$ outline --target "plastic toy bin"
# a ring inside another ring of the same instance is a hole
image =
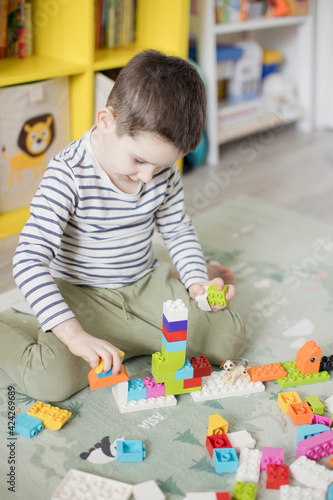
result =
[[[33,83],[0,88],[0,213],[6,212],[28,206],[38,187],[49,160],[62,149],[68,145],[71,139],[70,128],[69,79],[66,77]]]

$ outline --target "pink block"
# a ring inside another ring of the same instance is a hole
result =
[[[310,425],[319,424],[325,425],[330,428],[332,424],[332,419],[330,418],[319,415],[314,414],[310,423]]]
[[[283,464],[284,456],[284,450],[283,448],[271,447],[262,447],[262,457],[260,466],[260,470],[264,470],[265,471],[267,470],[267,466],[271,464],[277,465],[281,465]]]
[[[306,439],[298,442],[297,447],[296,455],[296,459],[303,455],[312,460],[317,461],[333,453],[333,432],[330,430],[316,435]]]
[[[161,397],[161,396],[165,397],[165,387],[164,383],[157,383],[153,377],[146,377],[143,381],[144,384],[147,390],[147,399]]]

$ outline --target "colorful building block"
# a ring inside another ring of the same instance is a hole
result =
[[[331,371],[333,368],[333,355],[329,355],[331,356],[322,356],[321,360],[320,365],[319,371]]]
[[[128,402],[133,401],[137,401],[143,399],[147,399],[147,390],[143,380],[138,378],[139,379],[137,379],[133,381],[129,380],[128,383],[128,396],[127,400]]]
[[[195,378],[184,380],[184,384],[183,385],[184,389],[192,388],[196,388],[200,387],[200,391],[201,390],[202,382],[202,377],[197,377],[199,378]]]
[[[29,409],[27,413],[32,416],[41,419],[45,428],[53,430],[58,430],[68,421],[72,414],[71,412],[52,406],[49,404],[44,404],[38,400],[33,407]]]
[[[262,470],[266,471],[269,464],[277,465],[281,465],[283,464],[284,456],[284,450],[283,448],[273,447],[262,447],[262,456],[260,466],[260,470]]]
[[[218,414],[214,414],[209,416],[208,430],[207,434],[208,436],[220,434],[227,434],[228,430],[228,422],[224,419]]]
[[[332,420],[331,418],[318,415],[314,414],[310,423],[310,425],[319,424],[320,424],[324,425],[330,428],[332,425]]]
[[[150,480],[145,482],[137,484],[133,486],[133,496],[135,500],[165,500],[165,496],[154,480]]]
[[[165,338],[168,341],[166,342],[171,342],[186,341],[187,339],[187,330],[181,331],[172,332],[168,332],[165,326],[163,324],[162,326],[162,333]]]
[[[24,412],[14,419],[14,432],[29,438],[35,437],[40,431],[44,429],[43,423],[41,419],[34,417]]]
[[[141,440],[117,440],[116,446],[117,450],[117,459],[116,457],[117,462],[141,462],[146,456],[145,446]]]
[[[244,448],[254,449],[256,445],[256,441],[252,437],[248,431],[244,430],[239,430],[241,431],[236,431],[228,434],[228,438],[233,448],[235,448],[236,452],[236,453],[240,453],[240,451]]]
[[[198,357],[193,357],[189,360],[194,370],[193,378],[197,377],[210,376],[212,368],[211,365],[208,360],[205,356],[202,356]]]
[[[232,448],[232,446],[228,438],[227,434],[218,434],[214,435],[210,435],[206,437],[206,447],[211,457],[212,459],[213,457],[213,451],[214,449],[227,448]]]
[[[287,377],[282,378],[276,380],[281,388],[286,388],[307,385],[315,383],[325,382],[330,380],[330,375],[326,371],[310,374],[303,375],[300,371],[296,368],[295,361],[289,361],[285,362],[280,362],[280,363],[287,373]]]
[[[254,393],[266,391],[263,382],[249,383],[243,383],[239,378],[236,383],[236,384],[230,387],[225,384],[221,377],[222,371],[217,372],[212,372],[212,376],[204,377],[202,381],[202,390],[191,394],[191,396],[195,402],[199,402],[224,398],[229,397],[248,395]]]
[[[320,400],[317,396],[310,396],[305,398],[305,403],[306,401],[309,405],[313,413],[319,415],[323,416],[325,408],[325,406]]]
[[[194,373],[193,367],[188,359],[185,359],[185,362],[183,367],[175,372],[175,380],[184,380],[193,379]]]
[[[289,485],[289,467],[286,465],[282,465],[268,464],[267,468],[266,489],[279,489],[283,485]]]
[[[180,365],[178,369],[179,369],[184,365],[186,357],[186,350],[180,351],[171,352],[167,352],[163,345],[163,343],[161,347],[161,352],[162,356],[166,359],[168,363],[174,364],[176,363]]]
[[[122,363],[120,372],[116,375],[112,375],[112,370],[109,371],[108,374],[101,374],[99,367],[97,367],[98,371],[96,373],[96,369],[92,369],[88,374],[88,378],[91,390],[94,390],[106,387],[126,381],[130,380],[129,379],[127,372],[123,364]],[[99,377],[100,374],[104,376]]]
[[[224,307],[228,305],[228,301],[226,299],[226,295],[228,291],[227,285],[226,287],[225,285],[221,291],[218,290],[216,285],[210,285],[207,290],[207,300],[210,306],[220,306]]]
[[[333,457],[331,457],[328,461],[328,465],[331,467],[333,467]]]
[[[118,384],[113,385],[112,388],[112,392],[117,402],[118,403],[122,402],[127,403],[128,399],[128,381],[125,381]]]
[[[319,372],[320,364],[321,360],[322,352],[321,348],[317,345],[315,341],[312,340],[305,343],[298,351],[296,357],[296,368],[300,371],[302,375],[310,374],[314,374]]]
[[[332,484],[328,487],[327,494],[327,499],[325,500],[333,500],[333,484]]]
[[[177,399],[173,395],[162,397],[150,398],[145,400],[133,401],[129,402],[117,399],[118,394],[117,389],[117,385],[112,386],[112,391],[115,398],[116,403],[121,414],[128,413],[136,412],[146,410],[150,410],[159,408],[163,408],[177,405]]]
[[[276,379],[286,377],[287,373],[281,365],[280,363],[274,363],[263,366],[253,367],[248,368],[247,370],[251,377],[252,382],[256,382],[259,381],[263,382],[267,381],[276,380]]]
[[[167,353],[172,353],[182,351],[186,351],[186,341],[182,341],[168,342],[162,333],[162,344]]]
[[[51,500],[57,500],[72,499],[70,500],[89,499],[106,498],[109,500],[129,500],[132,494],[133,487],[129,484],[85,472],[79,471],[74,469],[70,469],[57,489],[53,494]]]
[[[287,392],[283,393],[279,393],[278,396],[278,403],[283,413],[288,413],[288,408],[289,404],[297,403],[301,403],[302,401],[297,392]]]
[[[229,473],[236,472],[238,467],[238,458],[236,453],[233,448],[225,448],[221,449],[213,449],[213,461],[216,473]]]
[[[168,321],[165,316],[164,314],[163,317],[163,324],[169,333],[183,331],[187,330],[188,322],[187,320],[175,321]]]
[[[168,300],[163,303],[163,315],[167,320],[168,322],[187,321],[188,317],[188,309],[185,304],[181,299],[178,299],[174,301]],[[183,329],[183,330],[187,330],[187,327]]]
[[[311,488],[316,488],[320,490],[326,491],[328,487],[333,481],[333,471],[329,471],[325,466],[321,465],[316,462],[311,460],[304,456],[301,456],[293,462],[290,466],[291,475],[295,480],[304,485]]]
[[[144,384],[146,388],[147,394],[146,399],[152,398],[163,397],[165,396],[165,387],[163,383],[157,383],[153,377],[146,377],[143,381]]]
[[[232,495],[232,500],[255,500],[257,491],[257,485],[252,483],[246,483],[239,481],[238,480],[235,484]]]
[[[195,301],[196,301],[200,309],[204,311],[209,312],[211,311],[211,308],[208,302],[208,296],[207,291],[209,287],[209,285],[203,285],[204,291],[204,293],[195,297]]]
[[[311,423],[308,425],[302,426],[298,428],[297,436],[296,441],[296,445],[299,442],[309,438],[313,436],[327,431],[328,427],[324,425],[320,424],[317,424],[311,425]]]
[[[331,396],[325,400],[325,406],[328,411],[333,412],[333,395]]]
[[[174,381],[175,373],[176,370],[180,369],[183,365],[185,361],[185,352],[184,355],[184,359],[179,361],[173,362],[168,361],[164,355],[160,352],[157,352],[152,355],[152,364],[151,371],[153,376],[157,383],[169,381]]]
[[[239,461],[239,465],[236,476],[236,481],[238,481],[257,484],[259,481],[260,469],[260,465],[262,456],[262,452],[257,449],[252,449],[242,448],[240,454]]]
[[[297,443],[296,458],[303,456],[303,455],[312,460],[317,461],[333,453],[333,433],[330,429],[326,431],[303,440]]]
[[[190,387],[186,388],[184,387],[185,383],[190,381],[180,380],[178,381],[167,381],[164,383],[165,387],[165,392],[166,396],[171,395],[175,395],[191,393],[194,391],[199,391],[201,390],[201,386],[195,387]]]
[[[305,424],[305,425],[310,423],[312,419],[313,415],[313,413],[308,403],[303,402],[305,403],[294,403],[289,405],[288,410],[288,414],[295,425]]]
[[[295,486],[283,485],[280,489],[280,500],[326,500],[326,492],[322,491],[311,488],[307,488]]]

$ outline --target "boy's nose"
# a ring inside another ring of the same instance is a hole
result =
[[[140,172],[137,176],[142,182],[147,183],[151,181],[153,177],[153,169],[149,170],[148,169],[143,172]]]

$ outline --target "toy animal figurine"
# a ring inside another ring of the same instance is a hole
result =
[[[247,370],[248,363],[247,361],[242,365],[238,365],[236,360],[224,360],[219,367],[224,369],[226,373],[221,377],[227,386],[233,386],[236,382],[237,379],[239,379],[243,382],[247,384],[247,383],[251,382],[251,377]]]

